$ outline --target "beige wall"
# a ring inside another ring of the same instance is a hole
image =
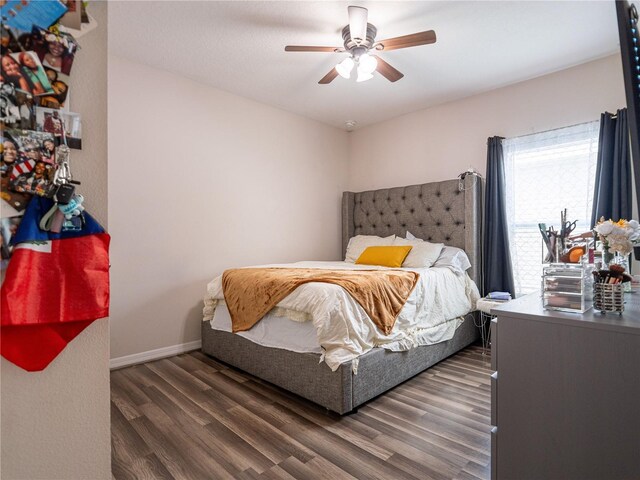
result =
[[[205,284],[226,268],[245,265],[312,259],[334,259],[340,256],[339,200],[342,189],[362,190],[453,178],[471,165],[484,173],[487,136],[517,136],[597,119],[602,111],[615,109],[625,104],[620,61],[616,55],[556,73],[400,117],[347,134],[323,125],[207,86],[173,74],[115,57],[110,57],[110,167],[109,171],[113,293],[111,357],[116,358],[198,340]]]
[[[337,259],[340,255],[340,197],[345,187],[348,133],[284,111],[233,95],[170,73],[111,56],[109,68],[109,151],[109,214],[112,237],[112,261],[111,356],[115,358],[199,340],[203,299],[207,283],[228,267],[309,259]]]
[[[1,479],[110,479],[109,348],[109,326],[107,318],[95,322],[76,338],[44,371],[28,373],[2,358],[1,363]],[[89,12],[99,23],[98,29],[79,39],[82,48],[73,67],[71,85],[71,109],[82,114],[84,151],[72,151],[72,167],[75,177],[83,182],[78,189],[85,197],[88,210],[105,225],[107,218],[107,7],[106,2],[90,2]]]
[[[468,98],[412,113],[353,132],[350,139],[348,187],[355,191],[449,179],[454,178],[471,166],[484,175],[486,164],[486,139],[491,136],[512,137],[597,120],[604,111],[612,112],[626,105],[620,54],[616,54],[599,60]],[[634,262],[633,271],[640,270],[640,262]]]
[[[471,166],[484,174],[486,162],[486,139],[495,135],[510,137],[562,127],[598,119],[605,110],[613,111],[626,105],[620,55],[615,55],[562,71],[485,93],[409,114],[355,131],[350,136],[348,187],[354,191],[451,179]]]

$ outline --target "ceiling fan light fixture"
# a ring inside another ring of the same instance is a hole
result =
[[[367,32],[368,11],[365,7],[348,6],[350,38],[358,45],[365,41]]]
[[[381,57],[369,53],[401,49],[436,43],[436,33],[432,30],[375,41],[378,30],[375,25],[368,23],[368,11],[365,7],[348,6],[349,23],[340,29],[344,47],[309,46],[291,45],[284,46],[286,52],[310,52],[347,53],[350,57],[343,60],[320,79],[317,84],[325,85],[330,83],[339,76],[349,80],[354,67],[357,66],[357,81],[362,82],[373,78],[373,73],[377,72],[391,82],[395,82],[404,77],[402,73],[389,64]]]
[[[363,82],[371,79],[373,76],[371,72],[366,72],[364,71],[359,67],[357,71],[357,82]]]
[[[349,79],[352,70],[355,64],[354,60],[350,57],[347,57],[335,67],[336,70],[340,76],[346,79]]]
[[[376,57],[366,53],[361,55],[359,59],[359,63],[358,72],[362,71],[363,73],[372,74],[376,70],[377,66],[377,61]]]

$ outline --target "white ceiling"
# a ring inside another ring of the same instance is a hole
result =
[[[349,2],[257,2],[241,1],[177,2],[171,1],[109,2],[109,31],[110,51],[114,54],[189,77],[221,89],[343,128],[346,120],[355,120],[360,127],[406,113],[532,78],[615,53],[619,50],[614,1],[459,2],[407,1],[355,1]],[[341,46],[341,28],[348,23],[347,7],[351,4],[369,8],[369,21],[378,27],[378,40],[433,29],[437,34],[437,44],[380,53],[384,59],[406,75],[393,84],[377,74],[369,81],[361,83],[339,77],[327,86],[316,83],[346,54],[284,52],[284,45]]]

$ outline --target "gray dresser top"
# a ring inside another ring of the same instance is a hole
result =
[[[589,328],[594,328],[640,335],[640,292],[625,293],[625,310],[622,314],[612,313],[602,314],[592,308],[583,314],[547,310],[543,309],[541,294],[537,292],[518,298],[496,308],[491,309],[491,314],[500,317],[509,317]]]

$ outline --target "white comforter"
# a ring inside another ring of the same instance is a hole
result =
[[[323,359],[334,372],[344,362],[354,360],[354,368],[357,368],[357,357],[377,346],[398,352],[418,346],[438,343],[452,338],[456,330],[463,322],[463,316],[474,309],[479,296],[475,283],[466,275],[457,275],[446,268],[426,268],[422,269],[405,269],[420,273],[419,281],[399,315],[390,335],[384,335],[371,320],[359,304],[339,285],[317,282],[303,284],[278,304],[278,309],[288,311],[287,316],[298,321],[311,321],[316,329],[318,342],[324,351]],[[263,267],[314,268],[348,270],[366,270],[387,268],[339,262],[307,262],[289,264],[267,265]],[[208,284],[204,313],[204,321],[212,321],[217,303],[224,300],[221,275]]]

